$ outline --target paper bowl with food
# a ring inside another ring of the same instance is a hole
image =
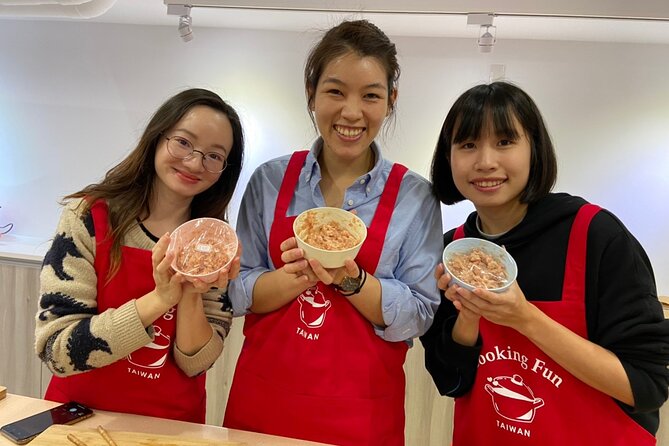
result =
[[[236,254],[238,242],[234,229],[227,223],[221,220],[213,218],[198,218],[184,223],[172,232],[168,249],[168,253],[174,253],[174,258],[171,265],[174,270],[189,279],[198,279],[206,283],[211,283],[216,280],[219,272],[230,264]]]
[[[298,215],[293,224],[293,230],[296,237],[298,247],[303,249],[306,259],[317,259],[325,269],[343,267],[346,259],[355,259],[367,235],[367,229],[363,221],[353,213],[339,208],[329,207],[321,207],[307,210]]]
[[[473,238],[461,238],[449,243],[443,251],[443,262],[447,271],[451,277],[451,283],[470,290],[477,288],[484,289],[497,293],[505,291],[517,278],[517,266],[515,261],[509,253],[499,245],[483,239]]]

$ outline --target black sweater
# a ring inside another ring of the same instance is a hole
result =
[[[651,264],[641,245],[616,217],[604,209],[594,217],[588,231],[586,270],[586,320],[589,340],[613,352],[620,360],[630,380],[635,402],[634,408],[617,402],[629,416],[655,436],[659,423],[659,409],[667,398],[669,382],[669,320],[665,320],[657,292]],[[514,258],[518,266],[517,282],[529,301],[561,301],[567,246],[572,223],[580,206],[586,203],[584,199],[563,194],[552,194],[530,207],[522,222],[494,242],[505,247]],[[457,314],[453,305],[444,298],[435,316],[434,324],[421,340],[425,348],[426,366],[441,394],[456,397],[467,394],[474,382],[481,345],[466,347],[452,341],[451,333]],[[465,236],[483,238],[476,226],[476,212],[469,215],[465,224]],[[453,240],[454,229],[444,234],[444,245]]]

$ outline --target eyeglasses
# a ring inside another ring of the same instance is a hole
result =
[[[212,173],[221,173],[227,166],[227,159],[225,155],[217,152],[208,152],[206,153],[195,149],[192,143],[186,138],[180,136],[164,137],[167,141],[167,150],[172,157],[183,160],[191,159],[198,152],[202,157],[202,164],[205,170]]]

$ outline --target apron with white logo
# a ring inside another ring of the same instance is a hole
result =
[[[151,343],[133,352],[128,356],[109,365],[64,378],[52,377],[45,396],[46,399],[63,402],[74,400],[95,409],[138,414],[194,422],[204,423],[206,407],[205,374],[190,379],[174,362],[173,351],[176,333],[176,308],[172,308],[153,323],[154,339]],[[110,308],[117,308],[132,299],[141,297],[155,288],[151,256],[151,251],[123,246],[119,272],[106,284],[105,282],[110,267],[111,238],[108,223],[108,210],[105,201],[97,201],[91,209],[96,237],[95,269],[98,279],[97,293],[98,314]],[[91,337],[90,342],[98,342],[104,348],[109,348],[103,339]]]
[[[492,445],[501,446],[532,445],[551,446],[603,444],[609,446],[648,446],[657,444],[655,438],[647,431],[624,413],[612,398],[582,382],[559,365],[526,338],[513,329],[492,323],[480,318],[480,331],[483,343],[474,386],[468,394],[456,399],[453,441],[453,446],[477,446]],[[585,309],[585,279],[587,234],[590,221],[599,210],[598,206],[587,204],[580,209],[572,226],[568,246],[562,300],[546,302],[536,301],[531,302],[551,318],[587,340]],[[458,227],[454,239],[464,237],[463,227]]]
[[[245,340],[239,359],[226,411],[224,426],[239,429],[341,445],[404,445],[404,410],[405,380],[403,368],[407,347],[406,342],[387,342],[376,335],[372,326],[353,306],[349,301],[332,287],[320,282],[281,308],[268,314],[246,314],[244,328]],[[396,164],[393,168],[368,231],[368,235],[355,261],[371,275],[376,269],[403,175],[407,169]],[[288,216],[287,211],[308,152],[295,152],[289,163],[279,193],[269,240],[269,251],[276,268],[282,267],[280,243],[293,235],[292,224],[296,216]]]

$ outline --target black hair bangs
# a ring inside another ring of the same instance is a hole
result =
[[[470,140],[476,140],[480,138],[483,132],[490,128],[495,135],[515,140],[520,136],[517,127],[518,121],[515,108],[507,95],[489,88],[480,88],[470,94],[459,104],[455,130],[453,134],[452,143],[459,143]]]

